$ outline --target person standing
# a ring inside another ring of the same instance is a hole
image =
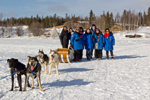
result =
[[[93,39],[93,35],[89,28],[87,28],[87,29],[84,36],[85,38],[84,43],[86,51],[86,54],[87,60],[92,60],[92,52],[94,43]]]
[[[97,28],[95,24],[92,24],[91,30],[93,37],[93,42],[95,41],[94,38],[95,40],[94,36],[96,32],[96,28]],[[93,48],[92,50],[92,56],[93,54]],[[94,45],[94,47],[95,47],[95,46]]]
[[[72,28],[69,29],[68,38],[69,39],[68,42],[70,39],[70,46],[71,44],[71,35],[74,33]]]
[[[74,48],[74,61],[80,61],[81,59],[80,58],[82,54],[81,53],[81,52],[84,48],[84,43],[81,37],[80,36],[79,28],[76,28],[74,33],[71,37],[71,44]]]
[[[94,35],[95,41],[95,59],[100,60],[102,60],[102,53],[104,41],[104,36],[100,30],[98,29],[96,29],[96,34]]]
[[[94,23],[91,28],[91,31],[94,36],[96,32],[96,25]]]
[[[69,31],[70,34],[72,35],[74,32],[72,28],[70,28]]]
[[[111,59],[113,59],[113,52],[114,48],[113,47],[115,44],[115,39],[112,32],[111,33],[108,27],[107,29],[106,27],[104,36],[105,38],[105,44],[104,48],[105,46],[106,56],[108,60],[109,58],[109,50],[111,54]]]
[[[80,39],[81,37],[82,43],[83,41],[84,42],[84,29],[81,27],[79,27]],[[82,60],[83,54],[83,50],[84,48],[80,51],[81,53],[79,54],[81,54],[79,59]],[[83,48],[84,47],[84,43],[83,44]]]
[[[64,26],[62,31],[60,37],[61,44],[63,48],[68,48],[69,38],[69,36],[68,31],[66,26]]]

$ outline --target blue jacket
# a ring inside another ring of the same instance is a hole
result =
[[[107,37],[109,38],[105,38],[105,50],[108,51],[112,51],[113,50],[113,46],[111,45],[115,45],[115,39],[113,35],[113,33],[109,33],[111,34]]]
[[[91,31],[94,36],[96,34],[96,30],[95,32],[91,27]]]
[[[91,34],[85,33],[84,37],[85,39],[84,44],[86,45],[85,49],[93,49],[93,43],[94,45],[93,37],[95,37]]]
[[[103,34],[99,34],[99,37],[96,36],[98,35],[94,35],[95,39],[95,43],[98,43],[98,49],[96,50],[103,50],[105,39],[104,40],[104,35]]]
[[[75,51],[76,50],[80,50],[84,49],[84,36],[81,40],[80,36],[80,34],[79,36],[76,32],[72,35],[71,39],[71,43],[73,46]]]

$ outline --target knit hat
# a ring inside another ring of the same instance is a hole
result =
[[[100,31],[97,27],[96,31]]]
[[[93,26],[97,27],[96,26],[95,24],[92,24],[92,28]]]

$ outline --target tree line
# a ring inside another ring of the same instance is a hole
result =
[[[55,13],[53,16],[39,17],[39,15],[38,15],[35,17],[31,16],[29,19],[29,17],[19,18],[13,18],[15,17],[5,19],[5,17],[2,21],[2,13],[0,13],[0,26],[7,27],[17,26],[24,25],[28,25],[30,27],[37,26],[41,28],[47,28],[55,26],[62,25],[66,22],[71,21],[85,21],[89,23],[80,23],[80,26],[84,28],[90,27],[93,23],[97,25],[97,27],[101,29],[102,31],[106,28],[110,28],[115,23],[120,23],[120,24],[122,27],[122,31],[129,30],[133,30],[137,27],[135,26],[150,26],[150,7],[149,7],[147,12],[138,12],[138,13],[133,10],[134,11],[128,10],[124,10],[122,14],[117,13],[114,17],[114,14],[111,12],[103,12],[103,14],[98,16],[95,16],[94,12],[91,10],[89,14],[90,15],[85,17],[72,15],[71,16],[66,13],[66,16],[64,18],[56,15]],[[34,25],[37,24],[39,25]]]

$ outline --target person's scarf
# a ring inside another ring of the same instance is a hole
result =
[[[105,33],[104,35],[105,39],[106,37],[107,39],[110,34],[110,31],[109,34]]]
[[[84,35],[83,32],[80,32],[80,38],[82,39]]]

